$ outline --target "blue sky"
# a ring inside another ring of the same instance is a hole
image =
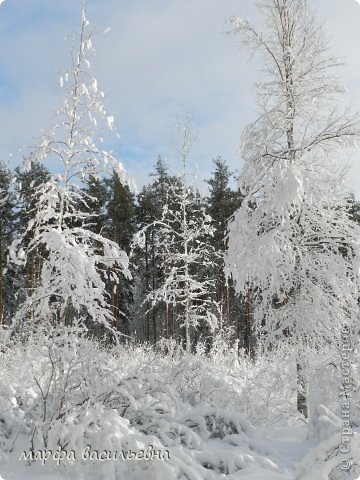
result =
[[[232,15],[249,16],[259,21],[254,9],[255,0],[88,0],[88,12],[91,23],[99,27],[111,27],[108,34],[98,36],[94,46],[97,54],[93,62],[93,71],[106,95],[106,108],[115,118],[119,136],[108,138],[108,144],[117,154],[139,186],[148,181],[147,176],[159,154],[165,157],[172,169],[176,170],[177,166],[172,134],[177,115],[190,114],[195,129],[199,131],[198,139],[193,149],[192,159],[199,167],[198,178],[209,178],[212,159],[219,155],[226,159],[233,170],[240,170],[242,163],[237,153],[241,132],[245,125],[256,118],[254,83],[258,78],[255,64],[249,63],[247,53],[240,49],[235,39],[223,34],[226,30],[225,19]],[[0,6],[0,158],[12,166],[21,162],[23,153],[18,148],[34,145],[42,130],[49,125],[59,102],[56,85],[62,69],[68,65],[69,44],[64,39],[79,27],[82,0],[7,0]],[[342,79],[348,89],[347,101],[360,111],[360,57],[357,51],[360,44],[360,7],[355,0],[310,0],[324,20],[335,54],[346,57],[347,66],[342,73]],[[360,198],[360,154],[354,154],[350,185]]]

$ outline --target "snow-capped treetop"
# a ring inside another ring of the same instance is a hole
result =
[[[82,182],[90,176],[97,178],[103,172],[116,172],[123,183],[127,183],[134,190],[134,182],[127,174],[124,167],[112,153],[103,148],[102,129],[114,130],[114,117],[107,112],[104,106],[104,92],[99,88],[97,79],[91,75],[91,59],[94,54],[92,43],[93,38],[98,32],[91,29],[84,8],[80,33],[73,36],[73,45],[71,51],[72,64],[61,76],[59,81],[60,87],[63,92],[63,103],[56,113],[54,125],[44,134],[37,148],[29,157],[29,162],[33,160],[51,162],[53,170],[64,171],[58,175],[60,182],[66,183],[70,180]]]

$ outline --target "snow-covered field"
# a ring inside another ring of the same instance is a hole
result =
[[[208,356],[200,351],[196,354],[187,354],[174,345],[159,350],[136,345],[105,350],[90,341],[69,335],[59,359],[56,340],[42,336],[26,346],[16,345],[3,352],[0,382],[1,445],[2,451],[0,474],[4,480],[47,479],[51,480],[88,479],[169,480],[173,479],[212,480],[223,478],[264,480],[297,479],[358,479],[360,460],[360,435],[356,430],[352,433],[350,454],[342,456],[339,450],[341,437],[336,415],[324,406],[318,417],[318,431],[326,432],[327,438],[310,438],[307,423],[296,412],[294,373],[291,356],[261,357],[254,363],[224,345],[215,346]],[[347,459],[354,463],[350,470],[341,470],[339,461]],[[61,394],[62,368],[65,376],[65,395]],[[29,462],[24,457],[30,458],[32,444],[34,462]]]

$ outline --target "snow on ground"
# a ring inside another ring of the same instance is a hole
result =
[[[0,480],[77,480],[73,478],[50,470],[39,465],[35,465],[31,467],[15,462],[5,466],[1,466],[1,473]]]
[[[236,435],[230,436],[227,440],[211,439],[204,442],[200,451],[197,447],[191,455],[186,452],[175,452],[175,456],[177,460],[181,459],[188,464],[187,478],[220,478],[260,480],[287,480],[293,478],[292,467],[302,451],[308,449],[309,445],[302,443],[305,428],[291,428],[282,428],[281,432],[274,430],[277,440],[271,439],[268,433],[259,450],[259,444],[255,441],[246,446]],[[0,474],[4,480],[76,480],[80,478],[78,472],[75,476],[51,471],[48,465],[41,465],[40,461],[30,466],[24,461],[19,461],[19,450],[17,453],[12,455],[9,462],[0,466]],[[224,471],[218,476],[211,470],[203,472],[195,466],[194,458],[203,465],[215,465],[222,466]],[[156,471],[156,459],[146,478],[153,478],[151,474]],[[285,439],[290,439],[289,449],[285,448]],[[187,477],[182,477],[170,476],[168,480]],[[263,455],[258,455],[260,450]],[[174,449],[170,449],[174,455]],[[283,447],[278,449],[278,445]],[[290,454],[292,458],[286,456]],[[301,448],[297,450],[296,446]]]
[[[89,341],[69,334],[67,342],[61,341],[61,359],[56,339],[39,338],[33,345],[15,345],[6,352],[1,352],[0,392],[0,475],[6,480],[221,480],[354,480],[360,475],[357,466],[344,477],[338,467],[340,460],[338,431],[323,440],[308,440],[306,424],[295,411],[294,365],[290,357],[259,358],[256,363],[238,356],[231,350],[192,355],[167,347],[164,351],[132,346],[112,351],[103,349]],[[43,466],[39,459],[28,466],[25,460],[19,460],[23,451],[30,452],[32,438],[35,452],[51,451]],[[103,451],[113,453],[141,452],[141,459],[112,459],[99,460],[96,455]],[[66,373],[64,412],[60,416],[57,410],[63,368]],[[360,464],[360,437],[355,431],[351,445],[355,464]],[[76,457],[64,460],[57,466],[52,455],[60,448],[67,452],[75,452]],[[155,456],[144,457],[148,452],[161,452],[162,461]],[[97,454],[92,458],[82,455],[86,448]]]
[[[281,459],[282,466],[289,472],[294,472],[297,463],[301,461],[303,457],[317,445],[317,440],[309,440],[307,437],[307,426],[299,420],[296,424],[288,425],[273,426],[265,430],[265,438],[278,454]]]
[[[234,461],[234,472],[228,474],[224,472],[221,478],[259,480],[294,480],[296,466],[308,452],[313,451],[316,445],[316,441],[306,439],[307,429],[305,425],[293,425],[272,427],[264,430],[263,434],[262,451],[265,457],[261,458],[255,454],[250,455],[248,449],[238,441],[239,446],[231,444],[236,442],[236,436],[230,442],[217,439],[207,441],[203,443],[203,449],[200,451],[196,449],[194,454],[203,464],[210,462],[216,463],[216,459],[220,460],[224,466]],[[52,472],[47,465],[42,466],[40,462],[35,462],[30,468],[24,461],[18,461],[18,456],[12,455],[10,462],[0,466],[0,473],[3,480],[79,480],[79,476],[67,475],[63,473]],[[248,466],[242,470],[236,468],[236,461],[248,455]],[[218,478],[210,476],[191,477],[191,472],[189,478]],[[254,443],[252,448],[259,449],[259,444]],[[250,456],[254,459],[251,466]],[[183,452],[184,461],[187,455]],[[147,475],[147,479],[152,477]]]

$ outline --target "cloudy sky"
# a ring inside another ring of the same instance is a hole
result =
[[[139,186],[147,182],[147,176],[159,154],[165,157],[172,169],[176,170],[176,156],[173,146],[173,132],[177,114],[181,116],[190,113],[194,127],[200,132],[191,157],[199,169],[198,178],[209,178],[212,159],[218,155],[226,159],[233,170],[241,170],[241,160],[237,154],[242,128],[256,117],[256,105],[254,99],[254,83],[258,78],[256,66],[248,61],[247,53],[241,50],[234,38],[225,35],[227,18],[233,14],[253,18],[256,23],[259,19],[254,10],[255,0],[88,0],[88,13],[91,22],[99,27],[110,27],[110,33],[98,36],[94,46],[98,54],[93,62],[93,71],[106,95],[106,108],[115,118],[119,136],[108,138],[108,146],[115,151]],[[57,84],[62,69],[68,65],[69,46],[64,39],[79,27],[82,0],[7,0],[0,6],[0,158],[13,167],[21,161],[20,147],[31,147],[36,141],[42,129],[49,125],[59,102]],[[323,19],[335,54],[344,57],[347,64],[342,73],[342,79],[348,89],[348,101],[360,112],[360,56],[358,52],[360,43],[360,6],[356,0],[309,0]],[[360,154],[355,154],[349,184],[360,199]]]

